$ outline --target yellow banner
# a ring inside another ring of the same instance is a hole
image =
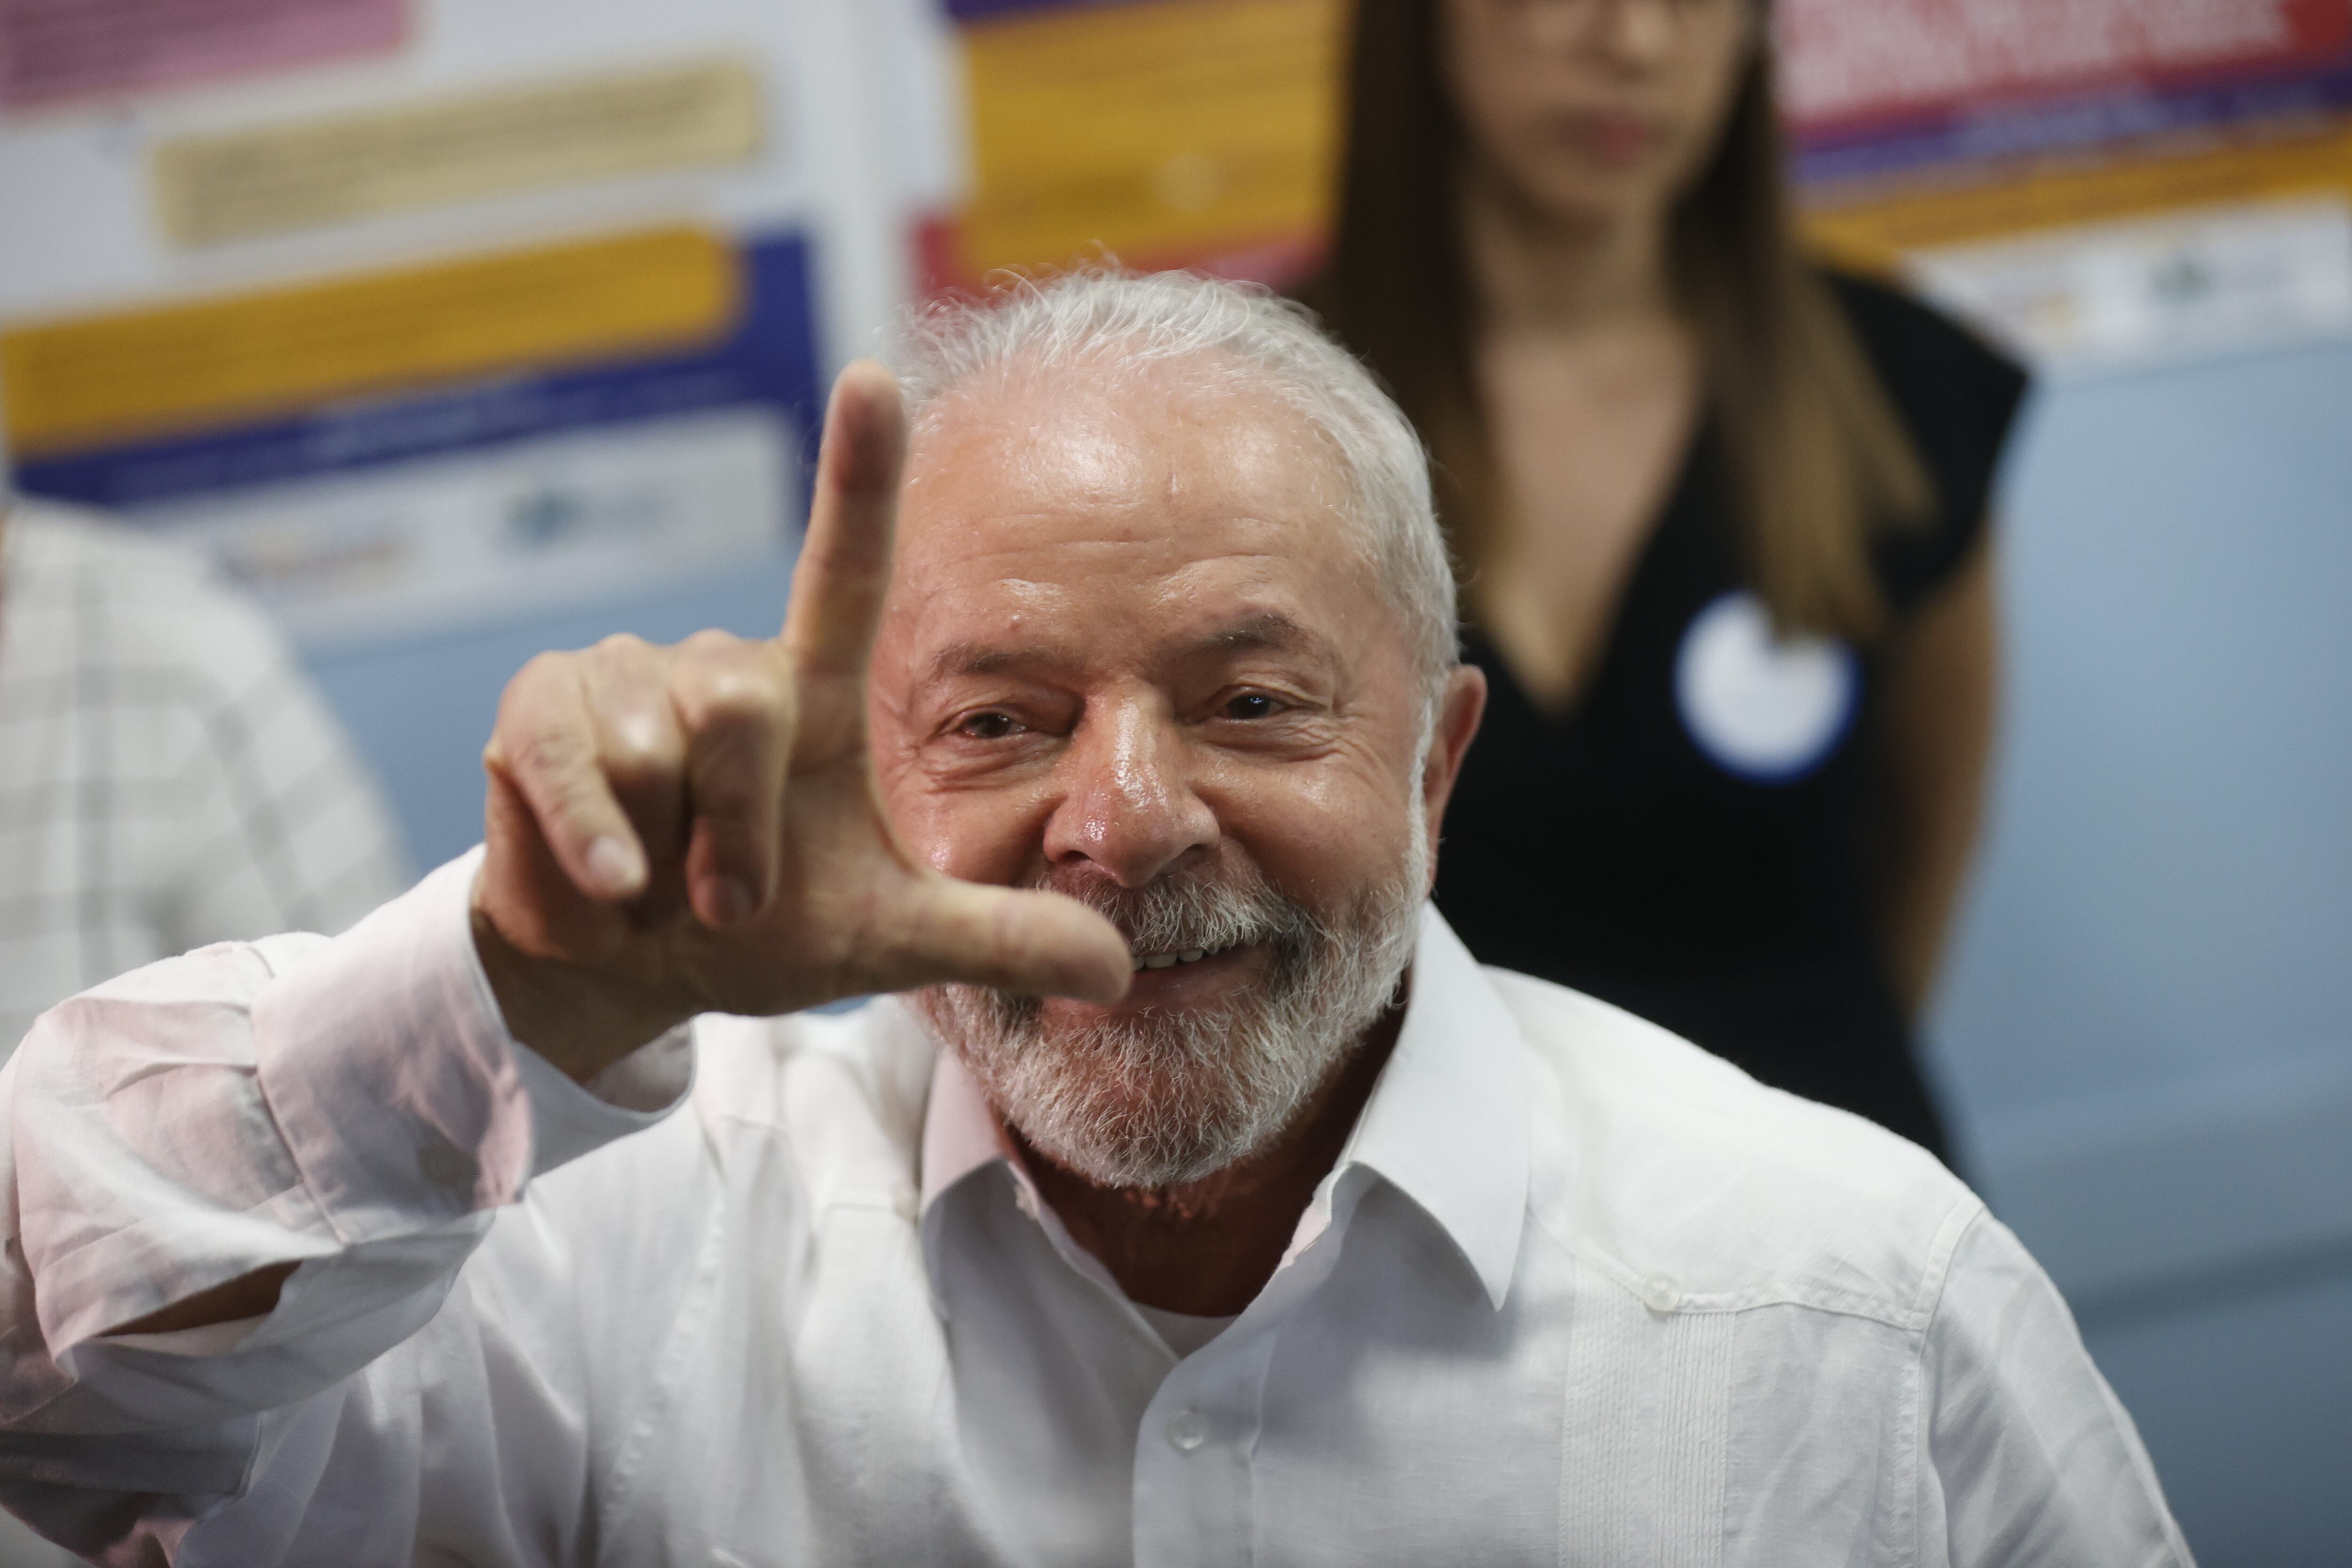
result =
[[[524,250],[257,293],[89,318],[21,325],[0,332],[0,387],[10,448],[21,456],[40,456],[296,411],[329,398],[515,371],[589,363],[716,340],[736,322],[741,285],[732,248],[718,236],[683,227]]]
[[[181,246],[195,247],[541,187],[664,169],[747,159],[759,143],[759,90],[751,70],[737,63],[717,62],[478,92],[383,110],[165,141],[153,154],[154,189],[163,231]]]
[[[1217,248],[1319,233],[1329,205],[1337,135],[1336,87],[1344,16],[1339,0],[1149,0],[1132,4],[1055,11],[975,24],[963,30],[978,190],[961,222],[962,263],[974,273],[1003,266],[1057,265],[1093,257],[1101,246],[1132,265],[1176,262]]]
[[[1924,184],[1936,174],[1915,176],[1912,187],[1882,196],[1863,186],[1813,193],[1804,228],[1816,247],[1833,260],[1865,270],[1893,271],[1909,251],[1999,237],[2038,229],[2138,216],[2173,208],[2326,194],[2352,195],[2352,119],[2313,129],[2167,153],[2147,149],[2116,153],[2104,161],[2044,164],[2003,174],[1958,169],[1941,176],[1941,184]]]

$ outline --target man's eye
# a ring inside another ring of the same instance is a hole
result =
[[[1244,693],[1231,699],[1222,710],[1225,718],[1238,720],[1257,720],[1274,716],[1279,710],[1279,704],[1273,699],[1262,693]]]
[[[1021,727],[1010,715],[996,711],[986,711],[973,714],[964,719],[957,727],[957,733],[970,739],[990,741],[1006,738],[1017,731]]]

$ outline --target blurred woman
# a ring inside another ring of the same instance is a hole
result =
[[[1493,685],[1487,717],[1449,812],[1437,900],[1482,960],[1558,979],[1664,1023],[1773,1083],[1865,1114],[1941,1153],[1947,1142],[1909,1047],[1975,837],[1992,721],[1996,652],[1987,492],[2024,382],[2019,370],[1947,320],[1886,289],[1811,267],[1794,244],[1760,0],[1360,0],[1340,216],[1332,260],[1307,297],[1391,384],[1430,443],[1469,606],[1468,652]]]

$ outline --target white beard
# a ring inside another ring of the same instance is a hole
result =
[[[1189,1184],[1265,1150],[1288,1127],[1394,998],[1415,944],[1427,868],[1427,816],[1416,793],[1406,854],[1391,876],[1328,917],[1279,895],[1254,872],[1235,880],[1192,873],[1128,890],[1095,879],[1069,891],[1113,921],[1139,954],[1266,943],[1274,960],[1265,978],[1216,1008],[1141,1013],[1130,1018],[1047,1026],[1040,1000],[973,985],[932,986],[908,1001],[945,1047],[956,1052],[999,1112],[1040,1152],[1099,1186],[1162,1189]]]

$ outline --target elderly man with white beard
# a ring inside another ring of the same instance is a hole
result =
[[[1976,1198],[1923,1152],[1855,1119],[1769,1090],[1664,1032],[1570,992],[1476,965],[1425,903],[1446,796],[1484,698],[1454,654],[1453,587],[1413,435],[1363,371],[1278,301],[1199,278],[1088,274],[927,316],[902,372],[851,366],[830,409],[808,536],[780,639],[607,644],[532,661],[509,686],[489,748],[486,845],[345,934],[209,948],[99,987],[47,1016],[9,1068],[0,1500],[57,1540],[109,1563],[591,1565],[1369,1563],[2186,1563],[2147,1458],[2045,1278]]]

